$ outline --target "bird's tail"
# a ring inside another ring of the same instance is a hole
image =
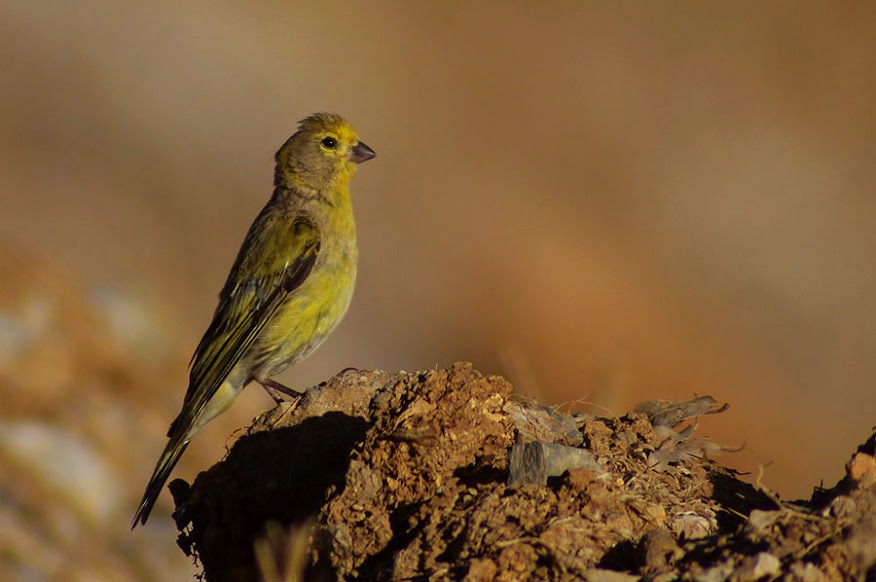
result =
[[[154,469],[152,476],[148,483],[142,499],[137,510],[131,525],[132,530],[139,524],[145,524],[154,505],[175,465],[188,445],[189,439],[188,431],[172,431],[170,439]]]

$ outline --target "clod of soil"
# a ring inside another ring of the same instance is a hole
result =
[[[448,369],[413,374],[349,370],[258,417],[225,459],[198,477],[192,487],[179,479],[172,484],[182,549],[199,557],[207,580],[309,579],[427,580],[634,580],[646,575],[652,580],[803,580],[872,579],[876,574],[876,434],[862,446],[847,466],[847,476],[832,490],[816,490],[810,501],[788,504],[743,482],[710,458],[723,450],[716,444],[693,435],[697,416],[726,410],[707,396],[687,402],[652,401],[617,419],[566,415],[516,398],[505,379],[481,376],[465,363]]]

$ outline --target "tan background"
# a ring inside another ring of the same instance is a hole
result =
[[[50,322],[51,346],[15,351],[0,325],[5,401],[0,422],[64,426],[87,446],[99,432],[119,462],[115,500],[87,528],[123,532],[185,390],[185,363],[210,319],[216,296],[248,225],[270,194],[273,154],[301,117],[320,109],[346,114],[379,157],[362,167],[353,185],[362,252],[358,291],[346,322],[315,357],[281,378],[297,386],[311,385],[348,366],[414,370],[470,359],[482,371],[505,374],[523,391],[547,403],[591,403],[619,414],[639,400],[709,394],[732,405],[730,412],[704,420],[701,433],[747,449],[722,460],[747,472],[767,463],[762,482],[785,497],[807,496],[814,484],[835,482],[848,455],[871,429],[876,397],[876,196],[876,9],[872,3],[777,4],[621,3],[289,3],[6,2],[0,3],[0,240],[4,248],[5,321]],[[166,493],[145,531],[112,535],[134,568],[103,555],[78,552],[57,524],[39,526],[44,545],[63,537],[60,564],[137,577],[189,566],[174,547]],[[262,390],[250,389],[227,416],[199,435],[176,474],[189,479],[220,457],[232,431],[270,403]],[[58,305],[78,294],[75,309],[97,313],[98,324],[48,319],[26,298],[50,288]],[[9,479],[34,479],[29,454],[7,443],[1,452],[15,468]],[[91,357],[87,382],[69,361]],[[90,405],[91,391],[106,390],[105,408]]]

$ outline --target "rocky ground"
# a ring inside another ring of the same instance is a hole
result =
[[[701,580],[868,580],[876,578],[876,436],[870,438],[849,460],[846,477],[832,489],[815,488],[811,499],[788,504],[762,488],[753,487],[713,460],[723,447],[694,434],[698,417],[727,409],[706,396],[686,402],[651,401],[620,417],[569,416],[518,398],[503,378],[483,376],[464,363],[448,369],[416,373],[349,370],[260,416],[224,460],[199,476],[191,486],[179,479],[172,484],[181,549],[197,557],[207,580],[308,579],[427,580]]]

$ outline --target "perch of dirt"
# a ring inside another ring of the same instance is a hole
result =
[[[692,418],[725,410],[707,396],[687,402],[652,401],[617,419],[564,415],[518,398],[503,378],[482,376],[465,363],[450,368],[419,373],[347,371],[260,416],[222,462],[198,476],[192,487],[179,479],[172,484],[182,549],[198,557],[209,581],[274,579],[455,580],[636,580],[646,575],[652,580],[820,580],[859,579],[876,574],[876,437],[871,437],[847,464],[847,476],[832,490],[816,490],[811,500],[790,505],[737,479],[731,471],[711,460],[722,448],[693,434]]]

